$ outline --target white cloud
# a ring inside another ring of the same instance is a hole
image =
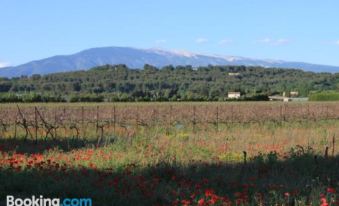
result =
[[[284,45],[288,44],[291,41],[285,38],[275,39],[269,38],[265,38],[260,40],[257,42],[262,43],[275,46]]]
[[[264,43],[271,43],[273,40],[270,38],[265,38],[260,40],[259,41],[259,42]]]
[[[339,46],[339,40],[338,40],[334,42],[334,44]]]
[[[220,40],[218,44],[221,45],[225,45],[229,44],[233,42],[233,40],[229,39],[223,39],[221,40]]]
[[[0,61],[0,68],[6,67],[11,65],[7,62],[4,62]]]
[[[208,39],[201,37],[200,37],[195,40],[197,44],[198,43],[200,44],[208,42]]]
[[[290,41],[287,39],[282,38],[275,41],[277,42],[274,42],[278,45],[288,44]]]

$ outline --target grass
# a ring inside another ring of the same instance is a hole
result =
[[[8,128],[8,132],[0,139],[0,204],[8,194],[20,197],[28,197],[34,195],[43,195],[47,197],[92,197],[94,205],[267,205],[325,205],[325,198],[328,205],[338,205],[339,175],[339,152],[332,140],[339,136],[339,120],[297,121],[220,124],[218,126],[211,124],[198,124],[194,126],[190,124],[175,124],[170,127],[160,124],[149,126],[133,126],[126,128],[119,125],[105,128],[103,139],[98,142],[96,129],[91,123],[86,129],[85,136],[74,137],[71,131],[59,131],[63,136],[53,139],[39,134],[37,143],[34,139],[23,139],[24,130],[18,129],[17,137],[13,139],[13,127]],[[329,151],[324,154],[327,146]]]

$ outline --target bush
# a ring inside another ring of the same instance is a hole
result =
[[[331,91],[327,91],[329,92],[325,92],[313,93],[309,95],[309,100],[312,101],[339,101],[339,92]]]
[[[62,96],[58,95],[59,96],[47,95],[43,95],[34,93],[26,94],[21,94],[7,93],[3,93],[5,94],[0,94],[0,103],[11,103],[24,102],[28,103],[35,102],[64,102],[66,101]]]
[[[22,101],[21,97],[18,96],[14,94],[10,93],[5,93],[7,94],[0,94],[0,102],[3,103],[21,102],[22,102]]]
[[[69,100],[69,102],[102,102],[104,101],[104,97],[103,96],[91,95],[83,95],[77,96],[77,95],[75,96],[71,96]]]

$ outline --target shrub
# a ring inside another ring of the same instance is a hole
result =
[[[323,92],[313,93],[309,95],[309,100],[312,101],[339,101],[339,92],[331,91],[327,91],[329,92]]]

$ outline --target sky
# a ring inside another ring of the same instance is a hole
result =
[[[264,59],[273,59],[314,63],[339,66],[339,1],[335,0],[210,0],[118,0],[31,0],[27,1],[19,0],[0,0],[0,67],[17,65],[55,55],[75,53],[88,48],[111,46],[125,46],[139,48],[159,48],[171,50],[188,51],[206,54],[230,55]]]

